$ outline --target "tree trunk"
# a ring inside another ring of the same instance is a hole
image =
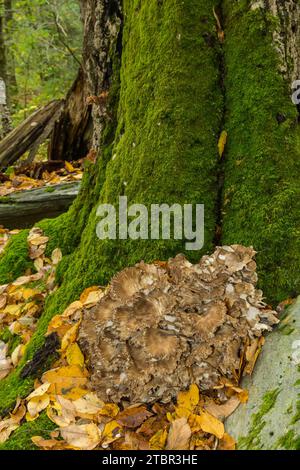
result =
[[[123,0],[122,9],[118,0],[87,0],[81,3],[85,29],[83,70],[84,84],[79,91],[79,100],[86,114],[85,102],[92,103],[93,147],[100,155],[95,164],[88,164],[80,194],[68,213],[52,221],[43,221],[39,225],[50,238],[49,251],[58,246],[62,249],[64,256],[58,275],[60,286],[48,301],[39,327],[17,372],[0,383],[0,412],[12,407],[17,395],[25,396],[33,384],[29,379],[25,387],[18,374],[24,364],[41,345],[48,321],[79,296],[83,289],[91,285],[107,283],[115,272],[142,259],[150,261],[167,258],[185,250],[183,242],[176,240],[112,240],[100,241],[96,235],[97,218],[96,211],[99,203],[108,202],[117,206],[119,195],[127,195],[129,204],[138,202],[149,206],[154,203],[205,204],[205,245],[202,251],[185,253],[192,262],[212,250],[215,243],[240,243],[253,246],[257,251],[261,286],[271,303],[299,293],[300,281],[299,273],[300,255],[299,135],[298,112],[291,102],[290,79],[298,74],[299,60],[295,52],[295,42],[299,30],[289,18],[288,10],[299,20],[299,7],[297,1],[278,2],[217,0]],[[19,274],[24,265],[13,261],[27,256],[21,233],[16,237],[2,257],[0,265],[0,284]],[[222,130],[228,131],[228,144],[222,159],[218,153],[218,140]],[[68,125],[56,129],[56,142],[66,139]],[[225,40],[215,20],[217,15],[225,32]]]

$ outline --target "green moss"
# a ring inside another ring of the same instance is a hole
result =
[[[29,231],[27,230],[23,230],[18,234],[14,235],[9,242],[4,251],[0,256],[0,285],[2,285],[11,282],[24,273],[28,269],[33,269],[33,265],[32,261],[28,258],[28,250],[27,239]]]
[[[55,188],[50,186],[51,187],[47,187],[43,190],[48,193],[52,193],[55,192]]]
[[[251,450],[258,450],[262,449],[263,445],[261,441],[260,434],[266,424],[263,418],[273,408],[280,392],[279,388],[269,392],[264,395],[261,406],[258,412],[253,415],[252,418],[251,427],[247,436],[239,439],[238,444],[238,449]]]
[[[286,450],[300,450],[300,437],[295,437],[295,433],[292,429],[283,436],[278,440],[277,446]]]
[[[20,336],[12,334],[9,330],[8,327],[7,327],[0,331],[0,340],[4,342],[8,345],[8,355],[11,355],[15,348],[21,343],[21,339]]]
[[[49,439],[52,431],[56,429],[56,425],[48,419],[46,413],[42,413],[37,420],[32,422],[23,424],[22,426],[15,431],[9,440],[0,446],[0,450],[37,450],[37,447],[31,442],[31,437],[36,436],[40,436],[45,439]]]
[[[300,284],[300,162],[299,131],[296,108],[291,101],[289,84],[285,82],[281,74],[275,72],[279,64],[278,57],[273,44],[273,33],[276,23],[270,15],[265,16],[261,9],[251,11],[247,0],[236,2],[225,0],[223,4],[226,21],[225,61],[226,65],[226,126],[229,136],[225,166],[225,183],[223,199],[223,244],[240,243],[246,245],[253,245],[258,252],[257,256],[259,275],[259,282],[270,302],[276,303],[299,292]],[[279,123],[277,119],[278,114],[284,116],[285,122]]]

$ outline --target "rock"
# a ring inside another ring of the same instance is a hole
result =
[[[246,377],[241,385],[249,390],[249,400],[247,404],[241,405],[237,410],[226,422],[226,430],[237,440],[239,449],[260,449],[264,450],[275,449],[300,449],[300,296],[297,300],[287,311],[279,327],[267,337],[262,353],[257,363],[252,377]]]

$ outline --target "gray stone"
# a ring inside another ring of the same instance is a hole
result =
[[[300,449],[300,296],[296,303],[288,309],[279,327],[267,337],[262,353],[258,360],[253,375],[244,379],[242,384],[249,392],[249,400],[247,404],[241,405],[233,415],[226,420],[226,431],[233,436],[238,443],[238,448],[242,450],[249,449],[263,450],[274,449]]]

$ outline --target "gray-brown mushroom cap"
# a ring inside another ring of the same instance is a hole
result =
[[[182,254],[171,260],[164,267],[140,263],[119,273],[112,281],[108,290],[95,307],[85,310],[79,337],[81,346],[87,358],[91,372],[92,386],[102,400],[117,402],[126,399],[132,402],[170,401],[180,391],[195,383],[206,393],[215,389],[223,378],[235,382],[246,347],[277,323],[276,313],[267,307],[263,301],[262,292],[255,288],[257,278],[254,249],[238,245],[218,247],[213,255],[203,257],[198,264],[192,265]]]

